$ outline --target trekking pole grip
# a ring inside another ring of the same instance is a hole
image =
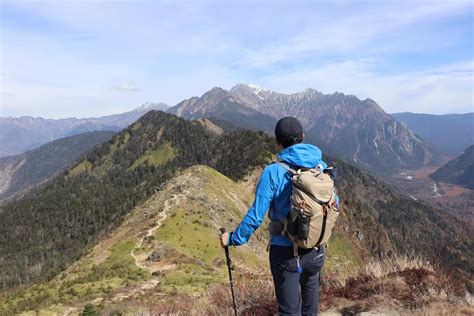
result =
[[[233,267],[232,261],[230,257],[229,250],[229,245],[225,246],[225,252],[227,264],[231,270],[234,270],[234,265]],[[226,232],[226,228],[222,227],[220,230],[221,234],[227,233]]]

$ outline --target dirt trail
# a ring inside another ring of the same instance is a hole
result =
[[[171,209],[171,205],[173,204],[177,205],[180,198],[186,196],[187,190],[178,194],[174,194],[173,197],[165,201],[163,210],[160,214],[160,216],[156,222],[154,226],[148,229],[146,234],[138,241],[136,247],[131,251],[130,255],[134,258],[136,266],[140,268],[150,270],[145,264],[140,262],[134,252],[136,250],[141,248],[146,238],[153,236],[156,230],[161,227],[162,224],[166,219]]]
[[[140,261],[135,254],[136,250],[141,248],[146,238],[153,236],[155,232],[162,224],[166,219],[171,209],[172,202],[178,203],[178,200],[184,193],[180,194],[176,194],[171,198],[165,201],[163,211],[159,213],[159,217],[154,226],[148,229],[145,235],[137,241],[135,248],[129,254],[134,258],[135,264],[139,268],[148,270],[152,270],[151,268],[140,262]],[[143,295],[146,291],[155,287],[159,284],[159,280],[155,277],[153,277],[146,282],[132,288],[126,289],[122,292],[116,293],[111,301],[116,303],[137,295]]]
[[[129,254],[134,258],[135,264],[138,268],[145,269],[151,272],[155,271],[158,269],[146,265],[144,260],[137,258],[141,255],[135,255],[135,251],[141,248],[147,238],[151,237],[167,218],[171,211],[172,206],[178,205],[181,198],[185,198],[188,194],[188,190],[187,189],[175,194],[164,202],[163,210],[159,213],[159,217],[155,223],[155,225],[147,230],[145,235],[138,240],[136,246]],[[144,294],[147,291],[157,286],[161,282],[156,277],[152,277],[146,282],[136,286],[130,289],[126,289],[125,291],[117,293],[112,299],[113,302],[118,302],[131,297]],[[161,266],[159,270],[161,271],[174,268],[174,265]]]
[[[130,255],[134,258],[135,262],[135,265],[140,268],[147,269],[149,268],[144,265],[144,264],[140,263],[138,259],[134,253],[135,251],[136,250],[141,248],[146,238],[151,237],[154,233],[161,225],[168,215],[167,208],[169,209],[169,205],[168,201],[166,201],[164,210],[160,213],[160,217],[152,228],[148,229],[146,234],[138,241],[136,247],[131,251]]]

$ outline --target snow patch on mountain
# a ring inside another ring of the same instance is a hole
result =
[[[169,108],[169,107],[167,104],[163,103],[157,103],[147,102],[145,103],[139,107],[138,107],[133,111],[141,111],[158,110],[165,110]]]

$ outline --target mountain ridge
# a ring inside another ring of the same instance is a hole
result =
[[[0,191],[0,205],[5,200],[13,197],[19,194],[24,194],[34,187],[43,183],[65,168],[96,145],[102,143],[112,137],[116,133],[107,131],[93,131],[58,139],[26,152],[15,156],[4,157],[0,158],[0,176],[1,180]]]
[[[432,164],[438,164],[447,161],[440,151],[416,137],[412,132],[385,112],[373,99],[360,100],[356,96],[337,93],[326,95],[309,88],[295,94],[284,94],[253,86],[239,84],[228,91],[217,86],[200,96],[188,99],[169,109],[168,112],[191,120],[204,117],[226,120],[244,129],[262,130],[272,135],[276,120],[284,116],[293,116],[298,118],[304,126],[308,140],[318,144],[325,152],[367,169],[375,169],[381,173],[389,173],[407,169],[412,169]]]
[[[466,149],[464,153],[458,157],[448,162],[448,163],[437,170],[430,176],[437,181],[460,185],[472,190],[474,190],[474,145],[472,145]]]
[[[470,145],[474,144],[474,112],[459,114],[446,114],[440,115],[421,113],[402,112],[400,113],[392,113],[391,115],[410,129],[415,133],[424,139],[439,147],[453,158],[458,156],[464,152]]]
[[[381,107],[374,101],[370,99],[361,100],[353,95],[349,95],[339,92],[335,92],[332,94],[324,94],[312,88],[307,88],[300,92],[287,94],[273,91],[259,87],[255,88],[250,85],[243,84],[239,84],[228,90],[232,95],[242,101],[246,105],[266,114],[278,119],[284,116],[292,116],[299,117],[307,129],[311,129],[315,123],[315,117],[313,113],[309,113],[304,107],[312,107],[319,103],[330,103],[332,99],[345,98],[350,101],[356,101],[368,106],[373,110],[384,113]],[[307,115],[302,115],[300,111]],[[273,109],[278,106],[280,108]]]

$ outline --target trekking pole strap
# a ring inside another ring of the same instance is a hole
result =
[[[234,270],[234,267],[232,261],[230,257],[228,245],[227,247],[226,245],[225,249],[226,261],[228,266],[230,270]]]

